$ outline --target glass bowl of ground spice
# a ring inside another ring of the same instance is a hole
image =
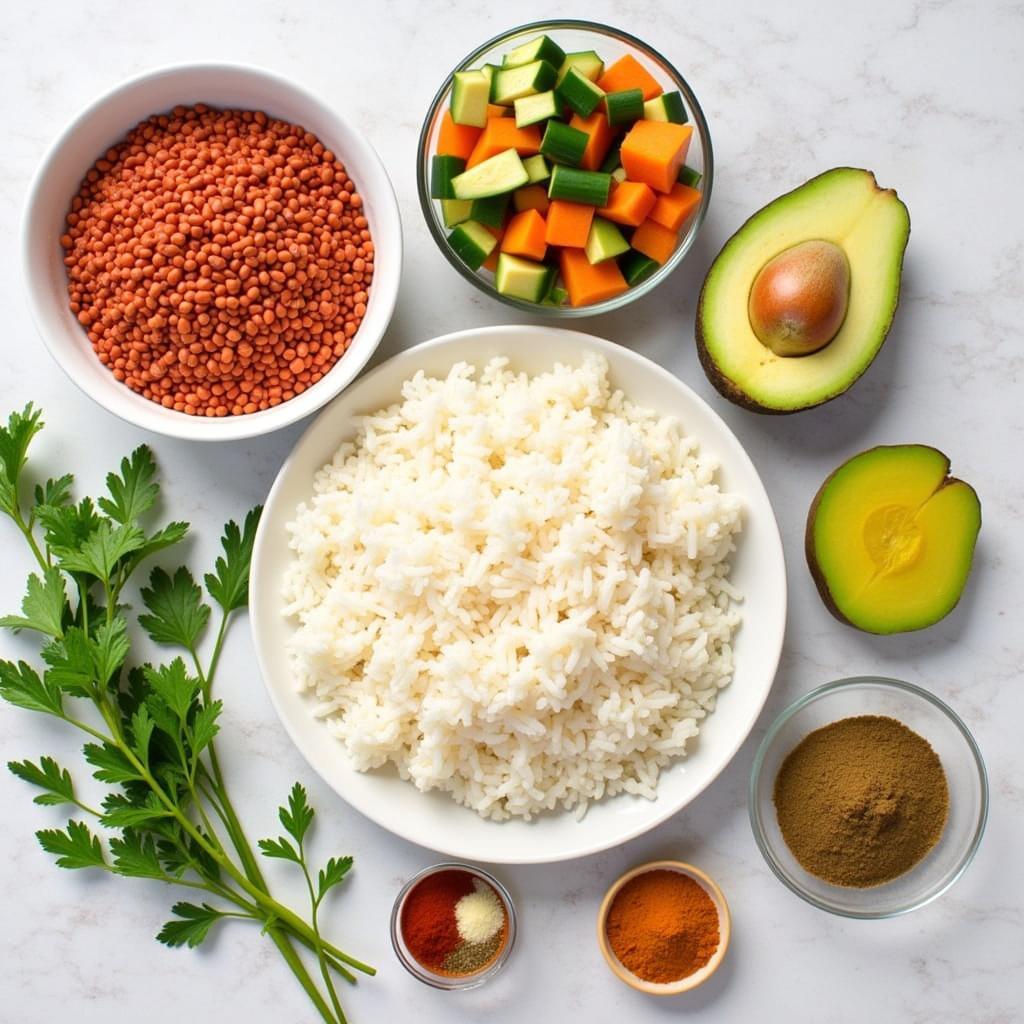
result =
[[[396,899],[391,917],[391,937],[394,950],[403,966],[421,982],[443,990],[458,990],[475,988],[491,978],[504,966],[513,948],[516,935],[516,915],[510,895],[501,883],[486,871],[465,864],[446,862],[425,869],[406,883]]]
[[[598,940],[603,956],[615,975],[633,988],[651,995],[676,995],[689,991],[710,978],[722,961],[729,945],[731,922],[727,901],[717,884],[702,871],[684,862],[664,860],[642,864],[620,877],[607,892],[598,914]]]
[[[986,825],[989,786],[981,753],[967,726],[951,708],[929,691],[909,683],[883,677],[856,677],[825,684],[796,701],[771,725],[755,758],[750,783],[749,808],[755,839],[771,870],[787,887],[814,906],[842,916],[867,919],[892,917],[920,908],[944,893],[963,874],[978,849]]]

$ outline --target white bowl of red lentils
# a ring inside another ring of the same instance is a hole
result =
[[[224,441],[268,433],[313,413],[347,386],[370,359],[388,326],[397,297],[402,259],[401,225],[395,194],[381,161],[365,137],[325,102],[272,72],[242,65],[201,63],[161,68],[127,82],[88,106],[53,143],[32,182],[23,223],[23,254],[30,305],[45,344],[72,381],[100,405],[125,420],[154,432],[192,440]]]

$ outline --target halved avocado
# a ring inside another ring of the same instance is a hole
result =
[[[889,634],[926,628],[943,618],[957,604],[969,574],[981,519],[981,506],[975,490],[963,481],[949,476],[950,460],[936,449],[921,445],[878,446],[853,457],[828,476],[810,507],[804,545],[808,564],[824,603],[839,620],[870,633]]]
[[[903,257],[910,231],[909,213],[893,189],[880,189],[871,171],[840,167],[821,174],[755,213],[727,242],[709,270],[698,305],[696,333],[699,358],[711,382],[728,400],[762,413],[790,413],[822,404],[847,390],[868,367],[884,342],[898,304]],[[798,257],[789,262],[799,264],[799,255],[809,242],[823,242],[842,251],[849,266],[848,278],[836,273],[836,287],[849,290],[837,297],[832,310],[842,305],[840,327],[816,351],[808,344],[805,354],[778,354],[753,328],[749,306],[757,280],[766,266],[789,252]]]

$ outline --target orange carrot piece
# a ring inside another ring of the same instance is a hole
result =
[[[664,193],[670,193],[676,182],[679,170],[685,161],[692,134],[692,126],[646,120],[636,122],[623,139],[620,150],[621,163],[629,180],[643,182],[655,190]]]
[[[516,212],[522,212],[529,209],[534,209],[543,216],[547,213],[550,203],[546,188],[540,184],[535,184],[520,188],[513,193],[513,202]]]
[[[545,239],[547,244],[583,248],[586,244],[596,207],[562,200],[551,200],[546,220],[546,230]]]
[[[492,273],[496,271],[500,247],[499,243],[491,252],[482,264],[482,268],[491,271]],[[503,239],[507,226],[507,222],[500,227],[495,227],[488,225],[482,225],[485,229],[497,239],[500,243]]]
[[[494,104],[488,104],[486,110],[486,118],[504,118],[513,116],[513,108],[503,106]]]
[[[501,251],[540,261],[544,259],[547,247],[546,240],[546,225],[544,217],[535,209],[528,209],[512,217],[506,229],[500,245]]]
[[[613,185],[608,205],[598,210],[598,216],[628,226],[638,226],[646,219],[659,200],[651,188],[645,183],[626,181]]]
[[[467,169],[509,149],[516,149],[520,156],[532,155],[539,152],[541,138],[539,129],[535,124],[522,129],[517,127],[513,117],[488,118],[475,146],[467,159]]]
[[[630,243],[632,248],[646,255],[660,264],[664,264],[675,250],[678,240],[677,233],[668,229],[655,221],[647,219],[634,231]]]
[[[650,219],[671,231],[678,232],[698,207],[701,200],[701,193],[697,190],[677,182],[669,194],[659,196],[649,214]]]
[[[610,259],[597,264],[591,264],[583,250],[567,248],[560,251],[560,267],[562,280],[568,292],[570,304],[575,307],[583,306],[610,298],[628,289],[628,285],[614,259]]]
[[[584,132],[588,135],[588,142],[580,163],[581,169],[594,171],[598,170],[613,142],[614,134],[604,113],[595,110],[589,117],[583,118],[576,114],[571,118],[570,126]]]
[[[482,133],[482,129],[477,127],[457,124],[453,121],[450,111],[446,110],[443,115],[438,141],[437,154],[455,156],[461,159],[466,159],[470,156]]]
[[[597,82],[598,86],[607,93],[639,88],[642,90],[645,101],[660,95],[664,90],[648,71],[631,55],[627,54],[607,68]]]

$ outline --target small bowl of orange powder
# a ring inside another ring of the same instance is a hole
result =
[[[609,967],[623,982],[644,993],[663,996],[680,994],[699,986],[715,972],[726,954],[730,937],[730,914],[725,897],[715,882],[701,870],[680,861],[663,860],[642,864],[620,877],[606,893],[598,914],[598,942]]]

